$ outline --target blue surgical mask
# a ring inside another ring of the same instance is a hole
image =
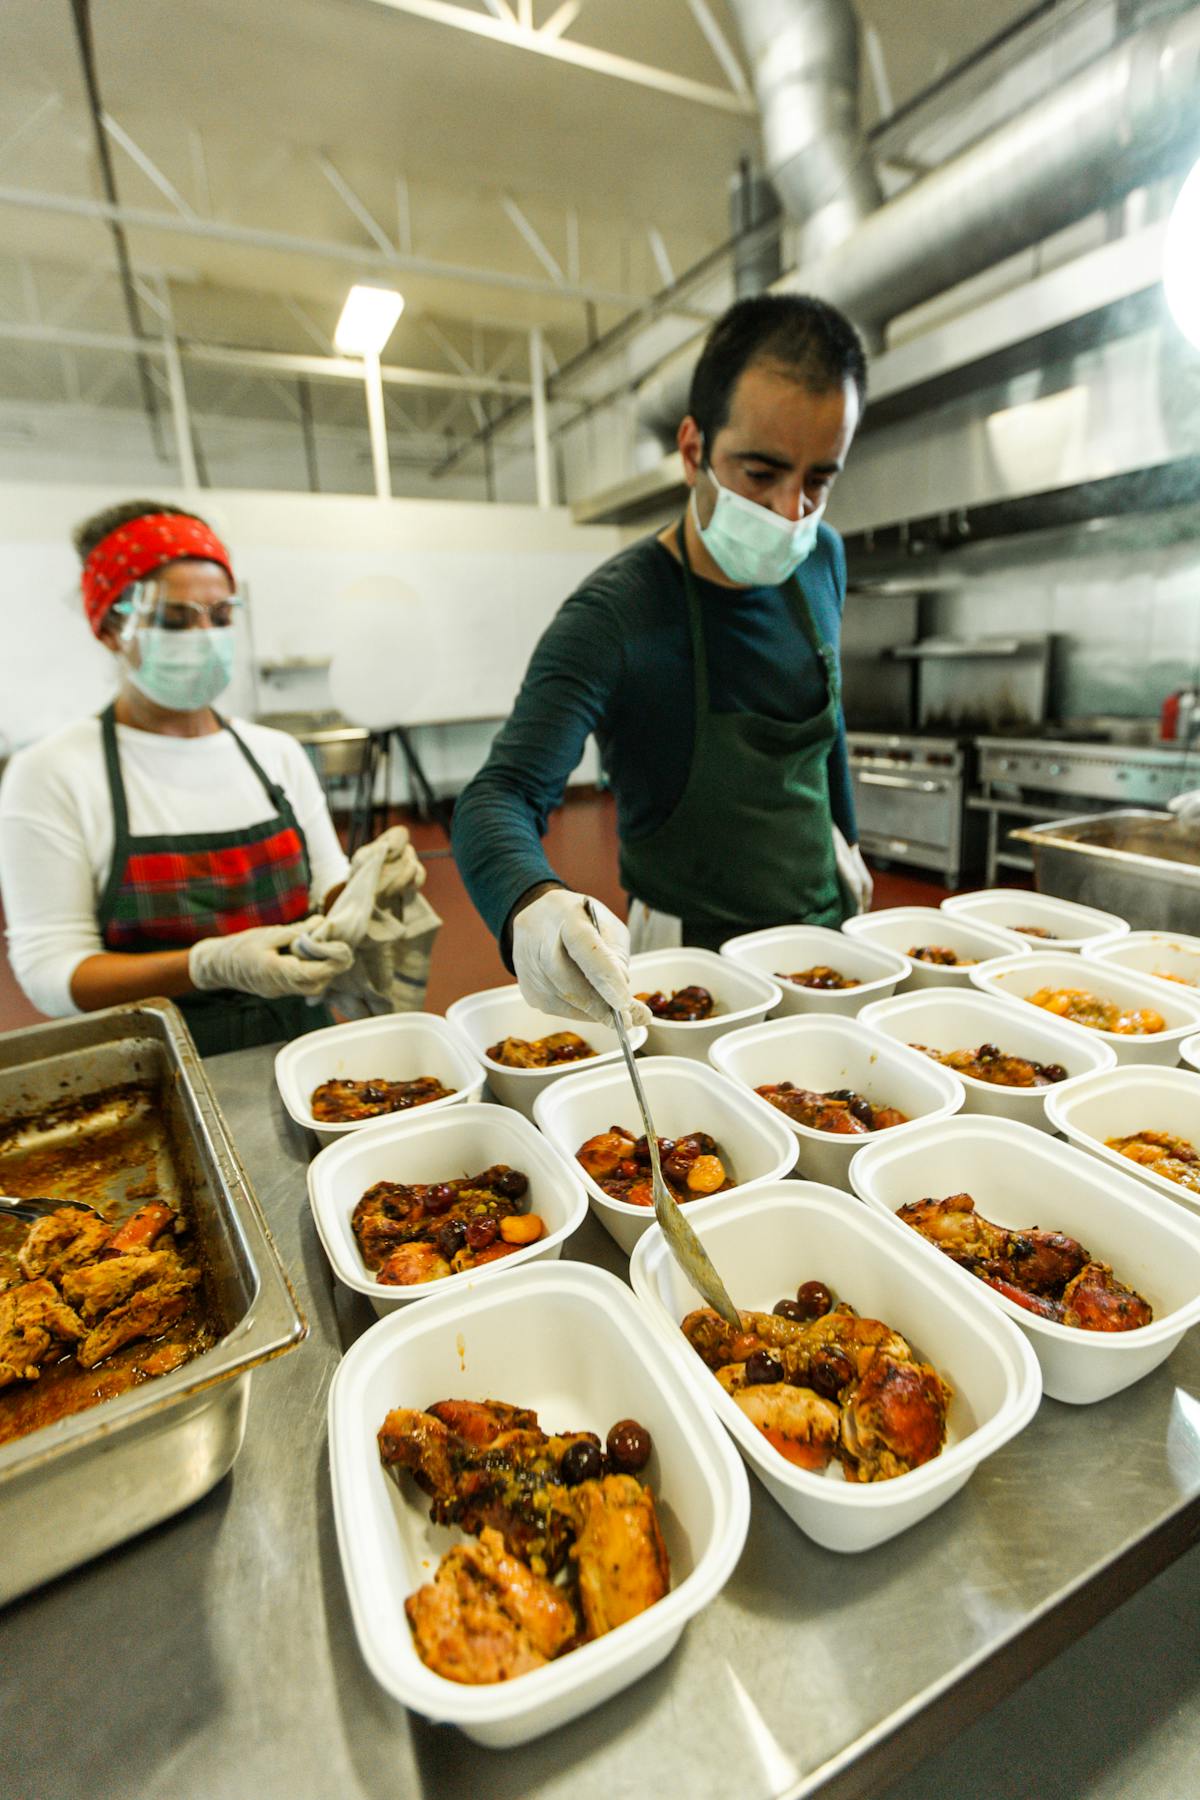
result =
[[[235,653],[235,630],[232,626],[181,630],[172,630],[153,625],[140,627],[135,634],[141,658],[138,666],[127,665],[130,679],[137,688],[156,704],[173,710],[188,711],[208,706],[228,685],[232,677]]]
[[[773,511],[722,486],[709,466],[705,471],[717,491],[717,501],[708,526],[701,525],[694,488],[692,498],[694,518],[703,545],[730,581],[739,586],[777,586],[788,580],[815,547],[824,504],[795,522],[782,518]]]

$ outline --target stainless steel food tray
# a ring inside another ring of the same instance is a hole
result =
[[[1126,919],[1132,928],[1191,933],[1200,931],[1200,830],[1187,830],[1169,813],[1130,809],[1058,820],[1013,831],[1010,836],[1032,846],[1037,888],[1049,894],[1112,912]]]
[[[165,1519],[200,1498],[229,1470],[242,1443],[252,1367],[299,1344],[308,1330],[237,1154],[228,1140],[205,1073],[179,1012],[167,1001],[150,1001],[0,1035],[0,1185],[24,1161],[57,1147],[100,1172],[80,1197],[134,1204],[126,1189],[150,1176],[162,1197],[186,1208],[197,1234],[225,1333],[215,1347],[171,1374],[0,1447],[0,1605]],[[122,1168],[105,1165],[105,1137],[121,1131],[138,1153]],[[141,1083],[149,1094],[137,1102],[98,1106],[93,1097]]]

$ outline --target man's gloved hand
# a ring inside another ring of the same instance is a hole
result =
[[[289,952],[296,940],[316,922],[313,918],[283,926],[258,927],[223,936],[201,939],[189,949],[188,970],[194,988],[200,991],[231,989],[268,998],[290,997],[319,998],[338,975],[347,973],[353,962],[353,951],[347,944],[331,943],[320,947],[319,960],[306,960]]]
[[[628,1027],[647,1023],[650,1015],[643,1003],[633,1000],[629,975],[629,939],[626,927],[606,906],[593,901],[600,927],[598,932],[584,911],[584,896],[564,888],[551,888],[514,914],[512,926],[512,962],[523,997],[533,1007],[554,1016],[591,1019],[603,1025],[611,1025],[611,1010],[620,1010]]]
[[[865,863],[858,844],[849,844],[836,824],[832,828],[837,873],[839,881],[856,912],[863,913],[870,909],[873,893],[873,879]]]
[[[1169,810],[1177,816],[1183,826],[1189,829],[1200,828],[1200,789],[1186,792],[1173,798],[1169,803]]]

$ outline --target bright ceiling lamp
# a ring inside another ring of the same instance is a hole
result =
[[[387,342],[404,307],[404,297],[396,291],[367,285],[354,285],[348,293],[336,329],[333,343],[340,353],[365,357],[378,356]]]
[[[1178,327],[1193,346],[1200,348],[1200,160],[1191,169],[1176,200],[1168,222],[1164,251],[1163,282],[1168,306]]]

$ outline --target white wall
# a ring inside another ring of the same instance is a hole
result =
[[[566,510],[516,505],[213,490],[187,497],[178,489],[153,483],[152,496],[197,508],[229,542],[237,572],[249,591],[254,659],[326,658],[337,648],[348,584],[366,579],[371,585],[383,682],[396,681],[398,723],[418,715],[423,671],[437,672],[439,697],[416,739],[430,776],[442,791],[454,791],[473,773],[510,701],[536,637],[573,585],[620,546],[615,527],[577,527]],[[0,639],[6,647],[0,674],[0,754],[104,704],[113,690],[114,661],[92,638],[82,618],[70,529],[78,520],[130,494],[129,485],[82,486],[0,481]],[[333,694],[325,667],[254,680],[246,645],[227,706],[240,714],[333,708]],[[596,779],[591,748],[577,779]],[[395,631],[389,633],[391,595],[395,595]]]

